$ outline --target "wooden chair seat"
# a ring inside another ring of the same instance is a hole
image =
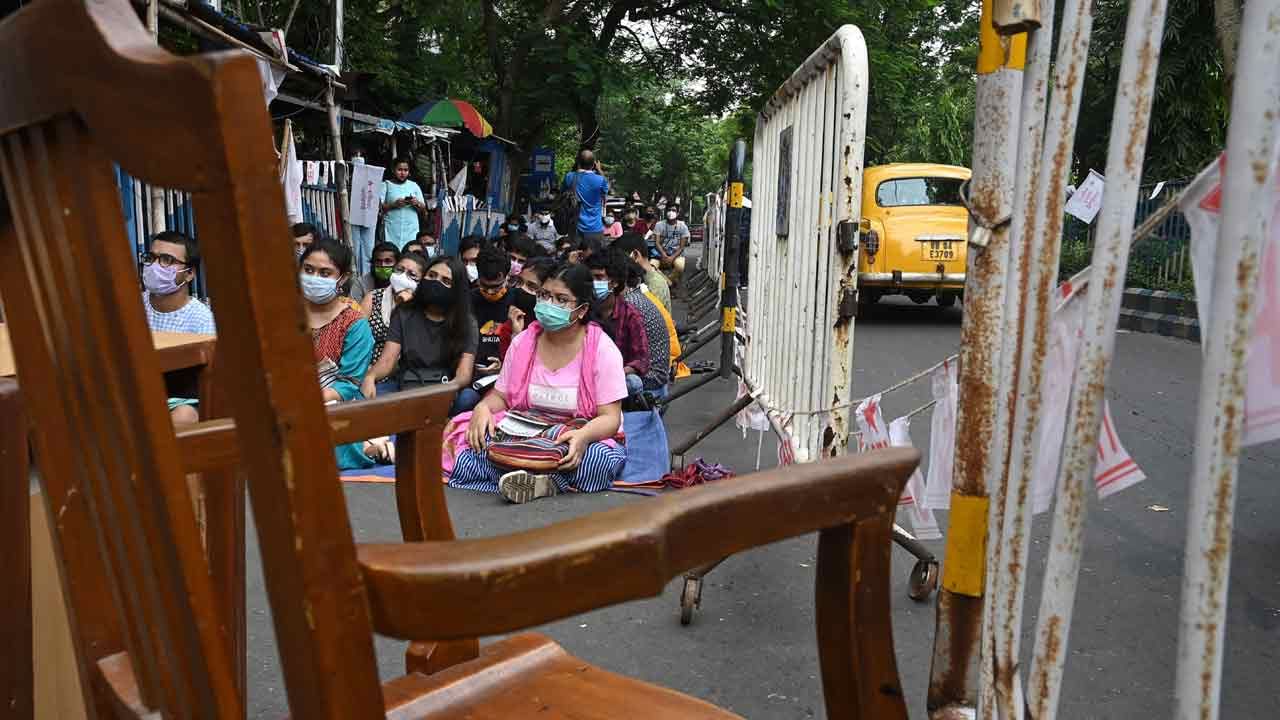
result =
[[[723,720],[741,718],[703,701],[667,689],[597,668],[571,655],[547,637],[533,633],[524,633],[484,646],[478,658],[431,675],[413,673],[388,682],[383,688],[388,720],[519,720],[526,717],[541,720],[613,720],[639,718],[650,720]]]

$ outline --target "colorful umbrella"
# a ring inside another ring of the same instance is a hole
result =
[[[492,126],[470,103],[460,100],[446,100],[427,101],[402,116],[401,120],[418,124],[442,127],[465,127],[470,133],[479,138],[487,137],[492,134]]]

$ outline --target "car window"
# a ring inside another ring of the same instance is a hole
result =
[[[879,206],[885,207],[940,205],[961,205],[959,189],[963,181],[960,179],[936,177],[918,177],[886,180],[879,184],[876,191],[876,201]]]

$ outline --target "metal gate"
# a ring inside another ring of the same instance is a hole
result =
[[[928,704],[931,716],[1051,720],[1057,712],[1081,560],[1087,489],[1094,482],[1104,398],[1131,244],[1167,0],[1130,4],[1105,172],[1107,180],[1082,308],[1083,318],[1056,484],[1056,501],[1032,656],[1025,678],[1020,645],[1029,558],[1033,476],[1037,467],[1049,320],[1056,289],[1064,203],[1091,34],[1093,1],[1065,0],[1056,42],[1053,34],[1054,2],[1012,3],[987,0],[983,9],[970,214],[970,250],[961,361],[959,435],[976,441],[955,454],[955,486]],[[1276,188],[1280,125],[1280,0],[1253,0],[1245,4],[1222,183],[1220,225],[1213,270],[1212,307],[1232,310],[1213,314],[1206,336],[1188,520],[1176,678],[1175,718],[1217,718],[1225,637],[1226,599],[1236,475],[1244,430],[1245,366],[1262,243],[1270,222],[1280,222]],[[1057,47],[1052,82],[1048,55]],[[1025,41],[1025,67],[1016,48]]]
[[[850,437],[847,422],[853,352],[853,316],[856,305],[856,258],[867,103],[868,69],[865,41],[858,28],[846,24],[814,52],[768,102],[758,117],[754,140],[750,261],[753,272],[749,302],[752,325],[743,371],[744,382],[790,438],[788,449],[799,463],[845,452]],[[725,203],[731,207],[741,207],[742,185],[731,183]]]

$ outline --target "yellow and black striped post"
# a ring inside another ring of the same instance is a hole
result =
[[[739,254],[743,251],[740,234],[744,200],[744,183],[746,156],[746,142],[739,138],[733,146],[729,157],[728,192],[723,244],[721,282],[721,353],[719,373],[722,378],[732,378],[734,371],[734,352],[740,278]]]

